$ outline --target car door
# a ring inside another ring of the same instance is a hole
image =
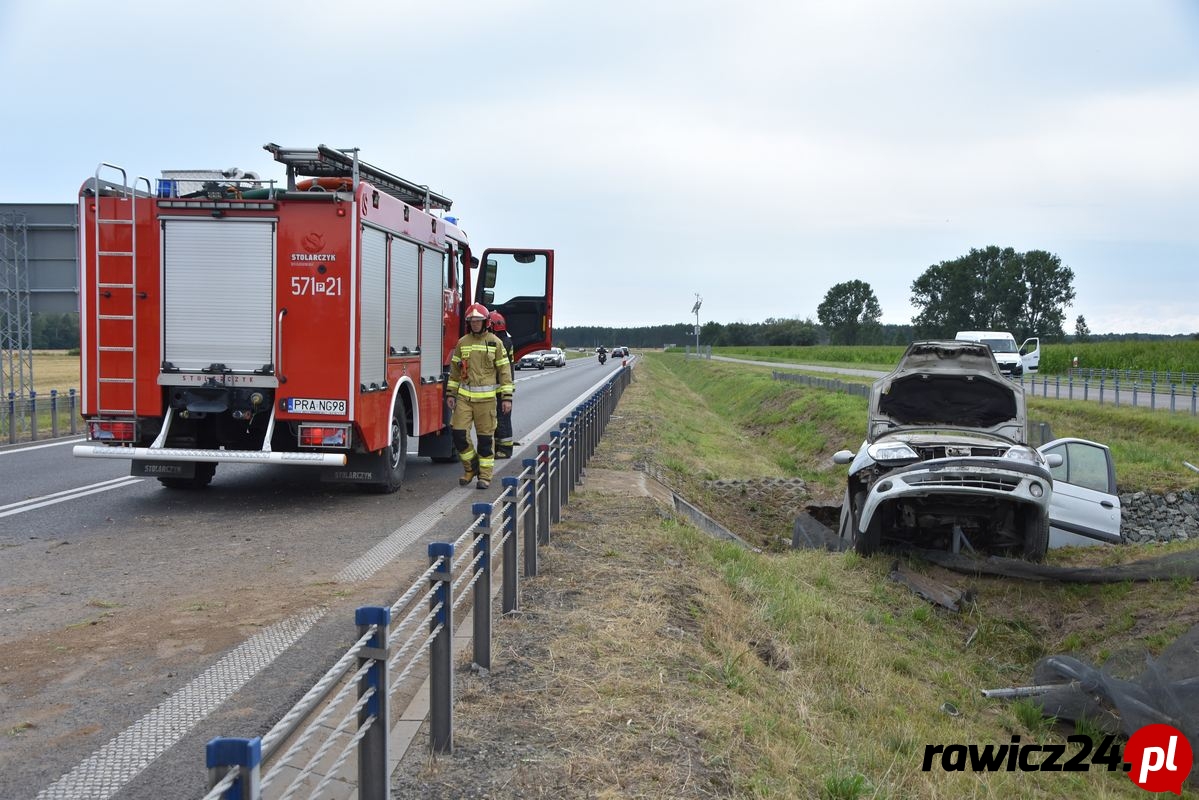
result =
[[[1051,468],[1054,482],[1050,508],[1050,547],[1090,545],[1102,543],[1120,544],[1121,540],[1120,530],[1121,510],[1116,484],[1114,462],[1109,448],[1101,444],[1077,438],[1051,440],[1037,449],[1044,455],[1056,454],[1062,456],[1062,464]]]
[[[1019,349],[1022,364],[1025,372],[1037,372],[1039,369],[1040,352],[1039,347],[1039,338],[1034,337],[1025,340]]]

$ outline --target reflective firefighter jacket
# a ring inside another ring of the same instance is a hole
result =
[[[457,396],[472,401],[495,400],[497,396],[501,399],[512,399],[514,388],[510,358],[501,340],[493,333],[485,330],[478,335],[468,332],[457,342],[451,357],[451,367],[447,390],[448,396]]]

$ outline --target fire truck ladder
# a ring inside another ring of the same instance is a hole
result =
[[[136,277],[138,185],[145,183],[147,197],[152,194],[149,178],[139,177],[130,187],[124,168],[102,162],[97,168],[94,186],[96,208],[92,241],[94,249],[96,276],[93,301],[97,322],[95,335],[97,411],[101,417],[130,417],[136,415],[137,403],[136,375],[137,294],[135,290]],[[106,181],[100,175],[105,168],[120,172],[120,183]],[[101,203],[101,195],[118,198],[119,202],[112,204]],[[114,216],[104,217],[106,206],[111,206]]]
[[[275,160],[287,166],[287,191],[296,191],[296,176],[320,178],[330,177],[352,179],[355,190],[360,179],[365,179],[380,190],[422,210],[435,210],[450,211],[452,200],[431,190],[427,187],[399,177],[360,160],[357,149],[340,150],[321,145],[314,148],[286,148],[269,142],[263,147],[274,156]]]

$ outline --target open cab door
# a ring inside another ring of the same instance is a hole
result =
[[[1019,349],[1024,372],[1039,372],[1040,351],[1039,346],[1039,338],[1034,337],[1025,340]]]
[[[507,329],[513,340],[514,358],[518,359],[527,353],[548,348],[552,343],[552,302],[554,251],[534,249],[486,249],[483,254],[479,267],[473,301],[482,303],[490,310],[500,312],[505,318]]]

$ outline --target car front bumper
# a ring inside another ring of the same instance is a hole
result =
[[[859,519],[860,533],[868,528],[874,516],[883,505],[909,499],[924,501],[929,498],[944,497],[948,504],[971,502],[988,498],[1006,504],[1032,505],[1047,515],[1052,493],[1052,477],[1047,468],[1039,465],[1003,458],[974,458],[934,459],[894,469],[879,477],[868,489]]]

